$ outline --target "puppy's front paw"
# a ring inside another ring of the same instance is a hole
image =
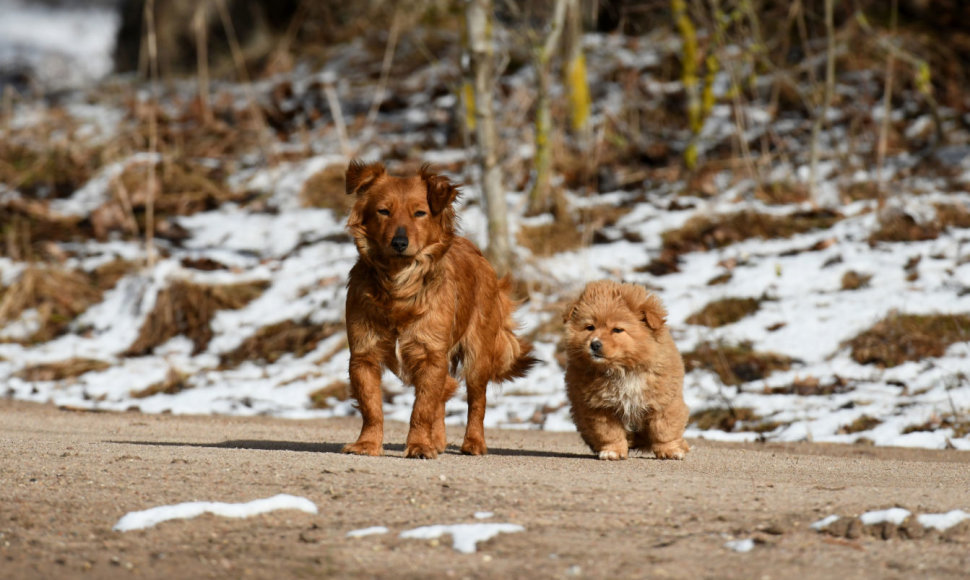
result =
[[[358,441],[352,444],[348,444],[343,447],[342,452],[348,454],[375,456],[381,456],[383,452],[382,444],[369,441]]]
[[[689,450],[689,446],[683,439],[663,444],[656,444],[651,447],[657,459],[672,459],[681,460],[685,458],[686,454]]]
[[[407,444],[405,451],[405,458],[430,459],[436,459],[438,454],[437,450],[432,445],[416,444]]]
[[[623,460],[627,458],[627,454],[623,453],[613,450],[603,450],[599,452],[598,457],[601,460]]]

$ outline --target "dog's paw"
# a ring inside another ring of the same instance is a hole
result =
[[[461,448],[461,452],[466,455],[485,455],[487,452],[487,448],[484,441],[469,440],[465,439]]]
[[[405,458],[430,459],[437,459],[438,451],[433,446],[420,444],[410,444],[406,446],[405,453]]]
[[[627,453],[621,453],[615,450],[603,450],[599,452],[598,457],[601,460],[608,460],[612,461],[617,460],[623,460],[627,458]]]
[[[685,441],[681,440],[675,442],[656,445],[652,446],[652,450],[656,458],[664,460],[668,459],[683,460],[689,450],[689,447]]]
[[[383,453],[383,448],[381,444],[367,441],[358,441],[354,443],[345,445],[342,450],[343,453],[348,454],[375,456],[381,456]]]

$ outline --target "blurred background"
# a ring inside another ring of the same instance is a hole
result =
[[[356,254],[342,226],[349,208],[342,177],[349,159],[383,160],[392,172],[409,172],[427,162],[463,184],[462,230],[485,250],[498,271],[514,277],[524,331],[537,345],[544,364],[528,378],[492,393],[489,426],[571,430],[562,383],[560,310],[586,281],[607,277],[641,283],[661,295],[689,371],[686,387],[693,436],[970,448],[970,266],[965,245],[970,238],[970,5],[958,0],[536,0],[311,1],[307,0],[0,0],[0,377],[6,396],[86,409],[326,417],[356,413],[346,395],[347,356],[342,326],[344,283]],[[391,376],[385,378],[387,413],[405,421],[413,395]],[[449,423],[463,422],[461,397],[449,404]]]

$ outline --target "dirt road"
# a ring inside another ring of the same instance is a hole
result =
[[[356,437],[357,420],[294,420],[73,412],[22,402],[0,401],[0,578],[299,578],[303,577],[700,578],[965,578],[970,568],[970,521],[940,532],[854,524],[836,536],[815,532],[809,525],[832,513],[848,517],[900,505],[915,514],[970,510],[970,453],[823,445],[728,444],[699,441],[683,463],[639,457],[619,463],[593,460],[575,433],[487,431],[490,455],[466,458],[453,447],[436,461],[403,460],[404,425],[389,423],[384,458],[367,458],[339,454],[342,444]],[[306,497],[320,508],[317,516],[291,509],[239,520],[208,515],[123,533],[111,528],[125,513],[189,501],[245,502],[281,493]],[[483,522],[520,524],[526,530],[483,541],[472,555],[454,551],[449,536],[436,540],[401,539],[399,533],[420,525]],[[348,539],[347,532],[373,526],[387,526],[387,534]],[[750,552],[737,552],[725,546],[730,540],[755,540]],[[450,441],[460,444],[461,430],[449,431]],[[489,520],[475,520],[475,512],[493,512]]]

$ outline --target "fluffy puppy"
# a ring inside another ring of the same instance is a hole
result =
[[[486,452],[483,421],[486,410],[486,384],[521,377],[535,364],[531,344],[516,337],[507,276],[500,281],[489,263],[471,241],[456,234],[456,216],[453,204],[459,194],[458,186],[424,166],[418,174],[402,177],[389,175],[381,163],[365,164],[354,160],[346,171],[346,193],[357,197],[347,223],[360,257],[350,272],[346,308],[346,323],[350,354],[350,389],[364,420],[358,440],[344,447],[344,452],[365,455],[382,455],[383,447],[382,371],[387,368],[416,390],[404,456],[431,459],[446,448],[445,403],[457,389],[456,377],[465,379],[469,415],[461,452],[478,456]]]
[[[666,325],[666,312],[660,300],[640,286],[604,280],[588,284],[577,300],[568,307],[564,314],[567,366],[565,381],[573,420],[583,439],[599,459],[616,460],[627,458],[629,449],[651,450],[659,459],[683,459],[690,448],[682,436],[690,413],[683,399],[684,365]]]

